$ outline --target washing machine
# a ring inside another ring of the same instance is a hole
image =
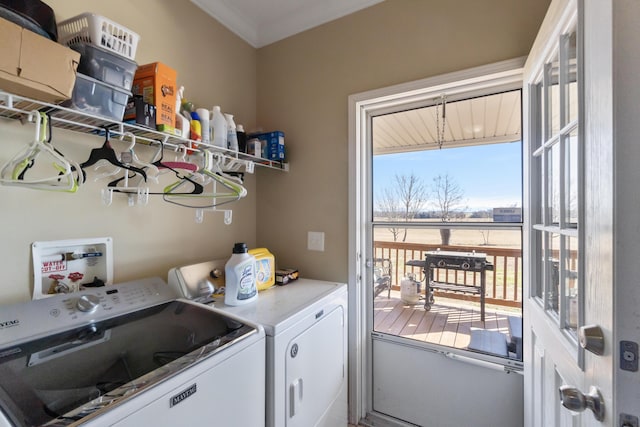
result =
[[[262,325],[266,334],[266,374],[266,425],[270,427],[333,427],[347,426],[347,288],[345,284],[301,278],[284,286],[276,286],[260,292],[258,298],[254,303],[238,306],[225,306],[223,297],[204,297],[199,290],[214,287],[205,283],[223,271],[225,260],[217,260],[172,269],[169,273],[168,283],[181,294],[190,295],[206,304],[242,319]]]
[[[265,333],[261,326],[239,318],[231,313],[179,298],[161,278],[149,278],[136,281],[0,307],[0,426],[108,426],[129,427],[138,426],[263,426],[265,422]]]

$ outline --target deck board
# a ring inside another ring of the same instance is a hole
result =
[[[397,292],[392,292],[391,299],[381,293],[374,301],[374,331],[386,333],[425,342],[449,346],[456,348],[466,348],[470,341],[470,335],[472,328],[481,328],[508,334],[508,315],[520,315],[516,312],[503,312],[488,308],[486,310],[484,323],[480,319],[480,309],[478,305],[466,304],[442,298],[437,298],[430,311],[425,311],[423,304],[410,305],[403,302]]]

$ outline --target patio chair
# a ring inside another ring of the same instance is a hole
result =
[[[387,290],[387,298],[390,298],[391,283],[392,271],[392,264],[390,259],[382,258],[375,258],[374,261],[373,271],[374,283],[374,298],[376,298],[382,291]]]

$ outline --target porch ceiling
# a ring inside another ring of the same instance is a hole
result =
[[[442,148],[446,148],[493,143],[513,142],[521,140],[521,91],[512,91],[487,96],[446,103],[444,134]],[[373,149],[374,155],[427,150],[440,148],[437,141],[438,128],[442,132],[442,106],[429,106],[380,116],[373,118]],[[438,125],[436,110],[440,117],[440,125]]]

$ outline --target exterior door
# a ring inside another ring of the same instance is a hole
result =
[[[357,286],[352,306],[367,309],[352,312],[351,317],[357,325],[356,345],[350,348],[350,358],[358,358],[360,369],[350,369],[351,395],[361,397],[357,402],[351,401],[351,421],[361,421],[366,425],[408,425],[450,427],[464,425],[483,427],[511,427],[523,425],[523,387],[522,364],[517,351],[510,351],[507,343],[508,315],[501,310],[487,309],[484,321],[480,301],[475,308],[466,300],[451,301],[443,294],[434,294],[435,300],[427,300],[425,287],[419,292],[413,279],[413,290],[405,295],[402,291],[403,275],[412,261],[424,259],[422,252],[409,250],[408,246],[427,246],[431,241],[405,242],[402,256],[399,261],[374,245],[376,234],[387,232],[389,228],[410,228],[408,235],[421,232],[420,236],[440,242],[442,225],[424,220],[408,224],[376,222],[374,216],[381,211],[375,207],[372,174],[375,169],[375,140],[377,120],[385,115],[431,107],[432,102],[446,92],[449,121],[459,105],[472,105],[466,100],[488,99],[495,94],[510,96],[516,91],[518,109],[513,114],[520,130],[520,93],[524,61],[517,59],[350,96],[351,148],[351,219],[354,232],[351,243],[354,282]],[[470,236],[479,240],[490,228],[494,234],[517,233],[518,244],[522,223],[489,224],[486,220],[474,223],[458,221],[447,222],[454,236]],[[504,354],[471,348],[470,334],[477,330],[479,337],[496,337],[497,346],[504,349]],[[443,149],[430,150],[437,153],[466,152],[449,146],[451,139],[443,142]],[[378,278],[390,278],[394,286],[377,291]],[[463,249],[459,242],[451,240],[452,251],[472,253],[472,248]],[[518,138],[516,164],[520,161],[521,147]],[[385,270],[384,260],[391,260],[392,270]],[[517,272],[508,277],[518,277],[522,270],[517,263]],[[403,297],[418,297],[404,304]],[[454,281],[454,273],[450,273],[447,283]],[[431,340],[432,335],[441,339],[437,343]],[[421,271],[416,269],[416,277],[420,277]],[[466,336],[468,341],[458,344]],[[498,149],[496,140],[493,148]]]
[[[637,299],[637,275],[632,274],[639,255],[637,218],[629,218],[628,209],[639,201],[629,173],[638,174],[632,166],[640,151],[631,139],[637,139],[638,125],[637,89],[638,49],[631,41],[640,21],[639,2],[608,0],[553,0],[525,67],[524,128],[526,160],[525,171],[530,230],[525,245],[531,255],[524,269],[530,284],[524,299],[525,381],[525,426],[565,426],[638,425],[623,422],[637,416],[638,385],[619,361],[622,352],[629,360],[638,356],[620,350],[622,343],[639,340],[629,321],[632,308],[625,300]],[[581,408],[581,395],[593,407],[602,411]],[[570,412],[561,402],[562,395],[574,410]],[[627,396],[636,396],[635,408]]]

